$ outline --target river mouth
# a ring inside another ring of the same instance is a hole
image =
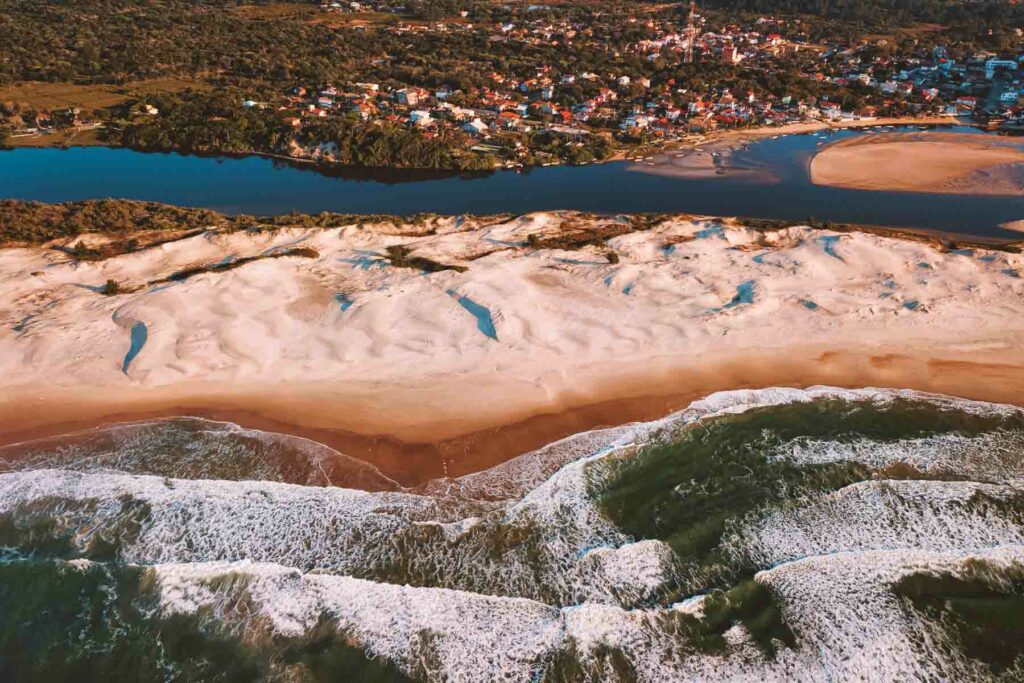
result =
[[[680,212],[912,228],[994,239],[1018,239],[1020,234],[998,227],[1024,218],[1024,197],[996,197],[853,190],[813,185],[808,178],[809,159],[828,142],[890,132],[860,129],[769,137],[748,143],[731,155],[731,171],[685,175],[659,174],[657,161],[615,162],[577,167],[564,166],[457,176],[414,171],[332,168],[327,176],[311,165],[295,165],[260,157],[200,157],[96,147],[66,149],[18,149],[0,154],[1,195],[8,198],[55,202],[111,197],[154,201],[255,215],[327,211],[374,214],[384,207],[390,213],[490,214],[565,209],[611,214],[637,212]],[[951,126],[940,131],[979,133],[975,129]],[[903,127],[891,132],[919,129]]]

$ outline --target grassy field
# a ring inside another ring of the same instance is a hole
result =
[[[38,148],[45,147],[71,147],[94,146],[106,144],[98,138],[99,128],[85,128],[74,130],[63,130],[44,135],[25,135],[13,136],[7,140],[7,147],[34,147]]]
[[[209,91],[210,85],[169,77],[121,84],[101,84],[81,85],[69,83],[30,82],[0,88],[0,102],[11,101],[28,103],[34,108],[47,110],[64,109],[75,106],[85,111],[93,111],[117,105],[127,100],[150,94],[173,92],[178,92],[190,88]]]

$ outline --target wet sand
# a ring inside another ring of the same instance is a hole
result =
[[[814,184],[862,190],[949,193],[971,195],[1024,195],[1021,181],[1024,152],[1018,143],[1006,138],[952,133],[931,134],[926,137],[914,134],[895,133],[841,141],[824,148],[810,164],[811,179]]]
[[[778,178],[771,167],[752,164],[736,159],[736,153],[753,143],[767,138],[815,133],[823,131],[903,126],[937,127],[957,124],[957,120],[946,117],[913,118],[908,117],[827,122],[823,121],[811,121],[775,126],[717,131],[698,141],[659,153],[650,158],[635,159],[629,170],[663,176],[690,179],[704,179],[726,176],[732,177],[741,176],[751,181],[767,184],[778,182]]]
[[[489,468],[516,456],[580,431],[661,417],[715,391],[772,386],[805,387],[820,384],[848,387],[874,386],[911,389],[1024,406],[1024,349],[981,353],[908,353],[907,349],[848,351],[795,348],[773,353],[687,359],[687,365],[668,361],[626,371],[606,367],[579,372],[581,390],[545,398],[546,393],[495,378],[474,380],[475,392],[460,379],[425,387],[380,386],[371,391],[340,386],[237,387],[225,390],[199,386],[181,386],[101,397],[84,390],[9,392],[0,402],[0,446],[113,423],[182,415],[232,422],[245,427],[306,437],[369,463],[405,486],[414,486],[438,477],[462,475]]]

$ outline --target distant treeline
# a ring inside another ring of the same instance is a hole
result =
[[[1013,29],[1024,26],[1024,6],[1012,0],[706,0],[705,6],[721,11],[766,13],[782,15],[806,15],[826,20],[842,27],[841,35],[906,27],[921,23],[939,24],[952,28],[949,37],[960,41],[977,43],[978,47],[999,50],[1008,48],[1019,43]]]
[[[452,16],[465,9],[475,22],[497,19],[521,23],[547,16],[571,18],[588,26],[586,39],[578,35],[567,50],[559,34],[546,44],[492,41],[484,34],[458,31],[396,34],[380,28],[388,24],[387,17],[364,31],[270,13],[254,18],[229,1],[159,0],[77,0],[73,2],[0,0],[0,84],[27,81],[121,83],[170,75],[221,83],[317,83],[369,80],[386,85],[411,84],[435,87],[444,84],[462,89],[491,85],[491,72],[529,79],[539,65],[551,65],[559,71],[652,75],[655,68],[641,56],[624,48],[646,34],[643,22],[628,22],[634,3],[572,0],[529,12],[527,7],[459,0],[411,0],[406,18]],[[995,49],[1014,37],[1012,29],[1024,26],[1024,7],[1008,0],[705,0],[701,5],[718,24],[737,12],[804,15],[813,34],[815,16],[837,36],[932,21],[957,28],[952,38]],[[685,23],[686,3],[664,11]]]
[[[532,76],[540,63],[593,71],[644,63],[638,56],[618,55],[606,48],[623,47],[630,36],[620,29],[591,46],[569,51],[550,45],[489,41],[485,35],[461,32],[395,34],[374,26],[365,31],[284,17],[248,18],[232,2],[194,2],[190,0],[152,0],[143,4],[129,0],[77,0],[72,3],[46,1],[28,4],[19,0],[0,0],[0,84],[27,81],[120,83],[169,75],[217,82],[316,83],[370,80],[384,85],[415,84],[431,87],[449,83],[463,89],[488,85],[493,71],[525,78]],[[474,18],[481,19],[492,13],[489,5],[474,4]],[[584,3],[576,12],[590,13]],[[595,1],[594,11],[603,4]]]

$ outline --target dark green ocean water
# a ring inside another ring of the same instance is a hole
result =
[[[122,425],[0,450],[0,681],[319,681],[850,680],[1024,680],[1024,413],[1014,408],[901,392],[814,389],[737,392],[716,395],[662,421],[581,434],[482,473],[406,491],[371,468],[313,442],[188,417]],[[339,471],[366,490],[326,486]]]

